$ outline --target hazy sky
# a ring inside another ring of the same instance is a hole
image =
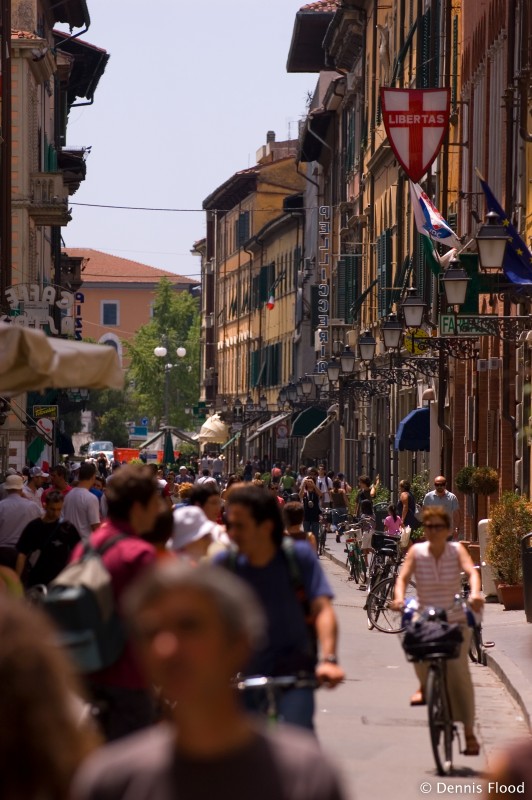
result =
[[[171,0],[87,0],[93,25],[83,39],[107,50],[112,56],[96,93],[94,106],[72,109],[67,133],[69,145],[92,145],[86,179],[71,202],[200,209],[204,197],[235,172],[255,163],[256,148],[265,143],[267,129],[275,130],[279,139],[297,135],[297,121],[304,112],[307,91],[313,90],[317,75],[287,75],[285,66],[296,12],[305,0]],[[205,235],[204,213],[162,213],[73,207],[73,221],[62,231],[67,246],[94,248],[197,278],[200,261],[189,253],[193,242]]]

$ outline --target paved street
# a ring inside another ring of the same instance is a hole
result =
[[[439,793],[436,784],[479,784],[479,776],[495,746],[503,741],[528,732],[522,714],[501,683],[488,668],[472,665],[477,701],[478,736],[481,742],[481,756],[477,758],[454,756],[458,775],[448,779],[438,778],[435,773],[426,718],[426,708],[409,708],[408,699],[416,684],[412,666],[406,662],[398,637],[367,630],[366,617],[362,609],[365,596],[353,583],[347,581],[347,574],[343,568],[323,557],[321,561],[336,594],[335,605],[341,626],[340,657],[348,675],[346,683],[334,691],[321,690],[317,697],[317,722],[319,735],[325,748],[337,762],[343,772],[349,798],[383,798],[393,796],[394,800],[410,799],[423,796],[419,788],[422,782],[430,782],[433,794]]]

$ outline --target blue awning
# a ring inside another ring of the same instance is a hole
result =
[[[395,438],[395,449],[401,451],[430,451],[430,412],[428,406],[411,411],[399,424]]]

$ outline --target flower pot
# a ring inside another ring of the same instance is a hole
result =
[[[499,584],[498,590],[499,589],[505,609],[506,610],[524,610],[524,598],[523,587],[521,584],[515,585],[503,584]]]

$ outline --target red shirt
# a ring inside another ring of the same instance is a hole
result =
[[[120,612],[121,599],[125,592],[144,570],[156,561],[156,552],[153,546],[134,533],[127,523],[106,520],[89,538],[94,546],[99,547],[111,538],[121,533],[127,537],[119,541],[103,555],[103,561],[112,578],[113,588],[118,611]],[[138,665],[136,656],[130,643],[128,643],[119,659],[112,665],[106,669],[90,675],[91,681],[107,685],[131,689],[143,689],[148,687],[148,683],[142,675]],[[72,556],[72,561],[78,560],[82,552],[82,545],[78,545]]]
[[[45,502],[46,496],[50,493],[54,491],[58,491],[62,494],[63,498],[72,490],[72,487],[67,485],[63,490],[59,490],[52,486],[44,491],[41,496],[41,501],[44,508],[45,506]]]

